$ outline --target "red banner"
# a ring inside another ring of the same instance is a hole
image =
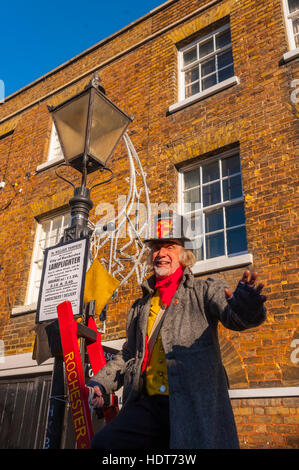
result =
[[[92,370],[95,376],[101,368],[106,364],[106,360],[101,342],[101,334],[97,330],[96,324],[93,318],[89,317],[87,326],[93,330],[97,332],[97,340],[94,342],[90,342],[86,347],[88,354]]]
[[[88,403],[88,389],[85,385],[85,381],[78,343],[77,330],[77,324],[74,318],[71,304],[68,300],[57,306],[60,333],[64,358],[67,382],[69,391],[69,395],[75,432],[77,449],[90,448],[90,441],[93,436],[93,430],[90,411]]]

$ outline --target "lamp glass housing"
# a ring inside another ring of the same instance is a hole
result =
[[[91,83],[84,91],[67,100],[54,108],[49,108],[52,115],[64,156],[67,163],[83,173],[84,157],[88,157],[86,171],[90,173],[106,165],[120,139],[133,119],[122,111]]]
[[[88,119],[89,98],[88,94],[86,94],[75,98],[70,102],[53,113],[53,116],[57,132],[62,148],[65,160],[70,163],[75,156],[84,155],[85,147],[86,131]]]
[[[117,143],[122,136],[131,120],[131,119],[114,106],[111,106],[111,102],[105,99],[98,93],[94,93],[91,117],[91,124],[89,132],[90,136],[87,154],[94,156],[100,156],[101,161],[106,164]]]

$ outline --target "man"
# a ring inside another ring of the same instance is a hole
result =
[[[133,304],[127,319],[127,340],[122,349],[93,379],[89,385],[94,387],[95,396],[92,401],[93,407],[103,407],[103,394],[115,391],[123,385],[123,406],[119,414],[92,439],[92,447],[106,449],[170,448],[175,449],[227,448],[238,448],[238,439],[228,392],[226,374],[223,368],[217,334],[217,327],[219,320],[227,328],[239,331],[260,325],[265,319],[264,296],[260,295],[264,284],[254,285],[258,274],[246,270],[233,295],[224,281],[213,276],[205,280],[194,277],[190,268],[195,260],[193,253],[184,247],[190,240],[183,235],[176,233],[175,229],[181,224],[180,216],[173,213],[167,219],[161,216],[157,221],[155,238],[147,240],[151,249],[151,258],[154,274],[142,286],[143,296]],[[156,330],[153,324],[159,314],[163,317]],[[154,340],[148,337],[154,328]]]

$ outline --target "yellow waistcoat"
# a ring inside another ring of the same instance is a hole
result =
[[[149,363],[146,369],[146,390],[149,395],[159,394],[160,395],[168,395],[169,391],[168,386],[168,380],[166,360],[164,350],[162,344],[162,340],[160,331],[153,349],[152,355]],[[147,331],[147,335],[149,336],[153,325],[159,311],[161,307],[161,301],[160,296],[157,290],[152,298],[150,311],[148,320]]]

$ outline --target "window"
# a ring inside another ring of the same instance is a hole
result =
[[[49,150],[48,157],[48,161],[55,159],[56,160],[62,160],[64,159],[62,151],[60,144],[55,126],[53,123],[51,134]]]
[[[38,172],[52,167],[64,161],[64,158],[62,150],[54,124],[53,123],[51,134],[47,161],[37,166],[36,171]]]
[[[182,48],[179,52],[180,84],[180,101],[203,92],[208,89],[234,76],[234,72],[230,28],[229,24],[217,29],[217,30]]]
[[[192,232],[192,238],[196,244],[195,254],[198,261],[203,263],[212,259],[222,257],[227,258],[247,253],[247,248],[242,181],[239,152],[224,154],[220,157],[206,160],[195,166],[183,170],[180,175],[181,211],[186,217]]]
[[[51,218],[45,218],[38,223],[35,240],[31,269],[26,303],[31,304],[37,302],[41,278],[44,254],[44,249],[57,244],[63,235],[64,229],[70,225],[71,217],[69,213],[61,214]]]
[[[284,0],[285,13],[290,49],[294,49],[299,48],[299,0]]]

